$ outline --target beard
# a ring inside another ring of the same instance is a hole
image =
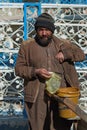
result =
[[[52,35],[48,36],[40,36],[37,34],[35,38],[36,42],[40,45],[45,47],[46,46],[50,43],[52,39]]]

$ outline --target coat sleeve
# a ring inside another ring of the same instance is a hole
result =
[[[26,57],[27,57],[26,52],[25,43],[24,41],[21,45],[19,50],[17,59],[15,67],[15,74],[20,77],[28,79],[36,78],[36,76],[34,72],[35,68],[34,70],[34,67],[30,66],[29,62],[27,62]]]
[[[81,61],[85,60],[85,55],[82,49],[78,46],[73,43],[69,42],[71,41],[66,40],[63,42],[62,43],[60,47],[60,50],[63,52],[65,60],[70,60],[74,62]]]

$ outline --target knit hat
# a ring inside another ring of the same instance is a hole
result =
[[[55,28],[54,23],[55,22],[54,19],[51,17],[52,16],[46,13],[42,13],[36,20],[35,25],[35,29],[36,31],[38,27],[43,27],[48,29],[53,32],[54,32]]]

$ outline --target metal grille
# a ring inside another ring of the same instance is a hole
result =
[[[11,115],[19,116],[23,115],[23,108],[24,110],[23,99],[24,96],[23,91],[23,80],[20,78],[15,76],[14,69],[14,67],[16,62],[19,46],[20,48],[20,43],[22,42],[24,38],[23,21],[23,4],[14,4],[14,5],[7,3],[9,4],[1,4],[0,7],[0,116],[13,116]],[[18,112],[17,110],[18,108]]]
[[[87,0],[0,0],[0,3],[19,3],[30,2],[34,2],[47,3],[51,3],[64,4],[87,4]]]
[[[24,112],[24,93],[23,79],[15,75],[14,68],[18,54],[19,48],[23,40],[27,38],[28,32],[30,30],[29,26],[31,25],[27,26],[27,21],[28,19],[29,24],[35,16],[39,16],[38,15],[40,8],[40,3],[31,3],[26,3],[25,5],[22,3],[13,3],[15,4],[9,3],[2,3],[4,4],[0,4],[0,43],[0,116],[23,116]],[[35,11],[33,10],[36,10],[36,14],[34,13]],[[26,19],[27,17],[27,20]]]

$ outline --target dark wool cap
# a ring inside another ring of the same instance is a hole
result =
[[[54,32],[55,28],[54,23],[55,22],[54,19],[51,17],[52,16],[46,13],[42,13],[36,20],[35,25],[35,29],[36,31],[38,27],[43,27],[48,29],[53,32]]]

